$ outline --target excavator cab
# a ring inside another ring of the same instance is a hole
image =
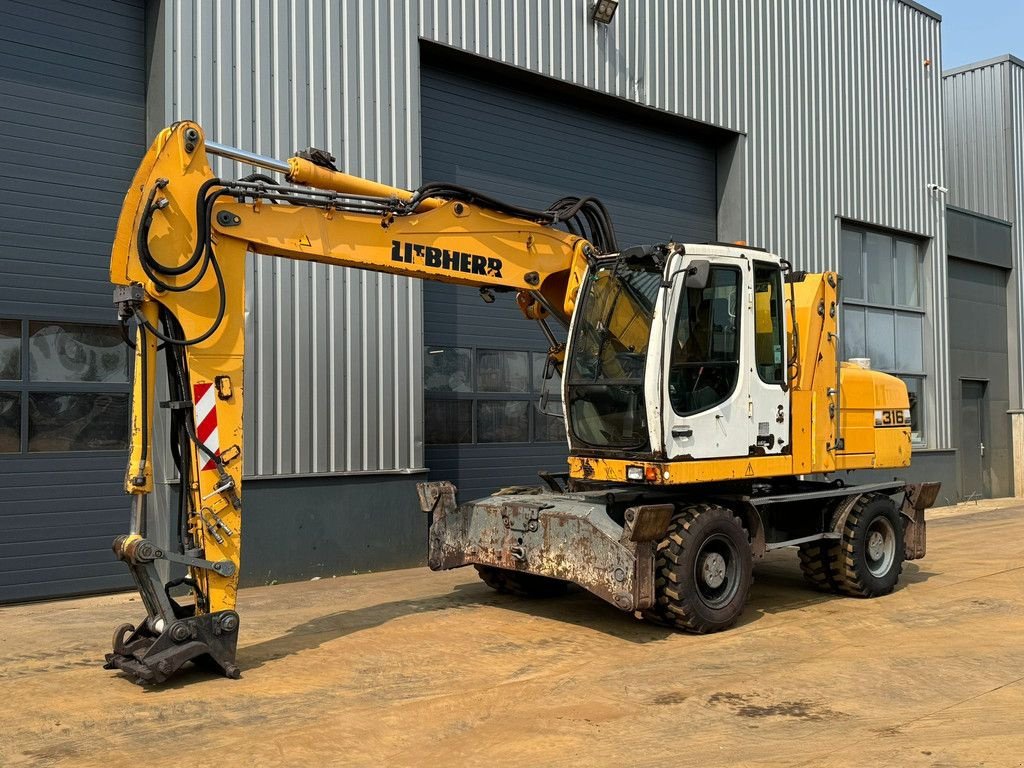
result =
[[[578,311],[572,326],[564,381],[568,434],[573,455],[584,457],[607,457],[613,452],[628,458],[662,458],[673,460],[780,454],[789,446],[789,405],[785,341],[787,330],[780,258],[755,249],[709,245],[667,245],[631,250],[595,262],[584,281]]]

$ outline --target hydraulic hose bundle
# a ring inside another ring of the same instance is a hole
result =
[[[424,199],[433,197],[476,204],[509,215],[552,226],[563,224],[571,233],[586,239],[602,253],[613,253],[619,250],[610,215],[604,205],[595,197],[566,197],[557,201],[544,211],[534,210],[510,204],[469,188],[447,183],[428,183],[417,189],[410,200],[402,208],[407,212],[412,212]]]

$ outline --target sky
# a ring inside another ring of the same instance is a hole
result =
[[[944,70],[1010,53],[1024,60],[1024,0],[920,0],[921,4],[942,15],[943,58],[942,65]]]

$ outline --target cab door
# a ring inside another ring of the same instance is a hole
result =
[[[674,280],[666,310],[663,355],[662,425],[666,453],[669,459],[707,459],[748,455],[749,429],[747,378],[742,372],[748,367],[752,352],[743,341],[750,320],[746,317],[751,276],[746,259],[688,257]],[[702,261],[708,276],[702,286],[688,285],[686,276]]]
[[[752,365],[748,366],[750,412],[749,429],[749,451],[755,455],[776,455],[787,452],[790,433],[790,422],[786,351],[786,320],[782,273],[777,263],[752,259],[752,289],[749,294],[748,314],[752,318],[750,342],[752,346]]]
[[[706,285],[699,287],[684,284],[692,265],[702,260],[699,256],[690,256],[674,280],[666,310],[663,366],[662,419],[665,452],[669,459],[710,459],[782,454],[789,449],[789,401],[787,387],[786,330],[781,271],[776,263],[737,256],[711,258]]]

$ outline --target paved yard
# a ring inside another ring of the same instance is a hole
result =
[[[492,594],[468,569],[439,575],[420,569],[245,590],[241,595],[243,680],[235,681],[189,673],[160,690],[142,690],[99,666],[115,625],[141,617],[138,599],[129,594],[0,609],[0,766],[41,765],[309,766],[330,765],[838,765],[963,766],[1024,764],[1024,507],[994,508],[990,505],[943,515],[930,524],[929,558],[907,566],[903,587],[890,597],[869,601],[818,595],[803,587],[794,552],[776,553],[757,570],[751,605],[742,624],[728,633],[706,637],[686,636],[641,623],[582,593],[541,603]]]

